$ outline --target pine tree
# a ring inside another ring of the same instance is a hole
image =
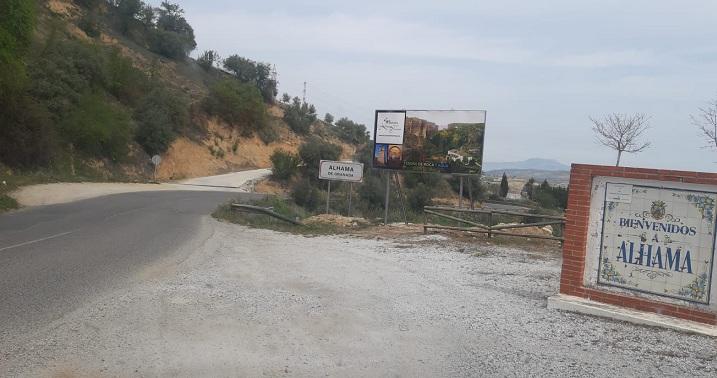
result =
[[[499,194],[501,197],[506,198],[509,191],[509,187],[507,175],[504,172],[501,180]]]

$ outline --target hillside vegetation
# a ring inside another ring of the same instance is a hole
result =
[[[255,61],[237,54],[221,59],[215,51],[207,50],[194,59],[189,56],[196,47],[194,32],[179,5],[165,1],[156,8],[140,0],[55,0],[34,2],[7,0],[0,3],[0,112],[0,178],[10,183],[1,191],[20,183],[54,180],[146,180],[151,176],[150,156],[159,153],[164,159],[159,171],[160,178],[172,179],[211,174],[242,168],[269,167],[271,152],[279,148],[295,153],[308,134],[320,135],[323,140],[336,144],[345,158],[351,158],[357,145],[367,140],[364,125],[351,124],[356,129],[349,131],[318,120],[314,106],[284,94],[285,101],[277,101],[277,74],[269,63]],[[318,128],[326,132],[310,132]],[[33,175],[37,180],[26,180]]]

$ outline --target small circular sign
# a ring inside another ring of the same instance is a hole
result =
[[[151,159],[152,163],[156,166],[160,164],[162,159],[161,158],[159,155],[154,155]]]

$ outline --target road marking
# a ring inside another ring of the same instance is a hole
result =
[[[65,232],[49,236],[42,238],[29,241],[9,246],[0,248],[0,252],[3,251],[27,245],[36,243],[63,236],[73,233],[75,231],[67,231],[69,232]]]

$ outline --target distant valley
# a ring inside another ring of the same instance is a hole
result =
[[[537,181],[542,181],[547,179],[551,184],[567,184],[569,180],[569,171],[570,167],[558,161],[550,159],[533,158],[522,161],[510,162],[485,162],[483,168],[484,176],[500,177],[504,173],[512,178],[528,179],[532,177]]]

